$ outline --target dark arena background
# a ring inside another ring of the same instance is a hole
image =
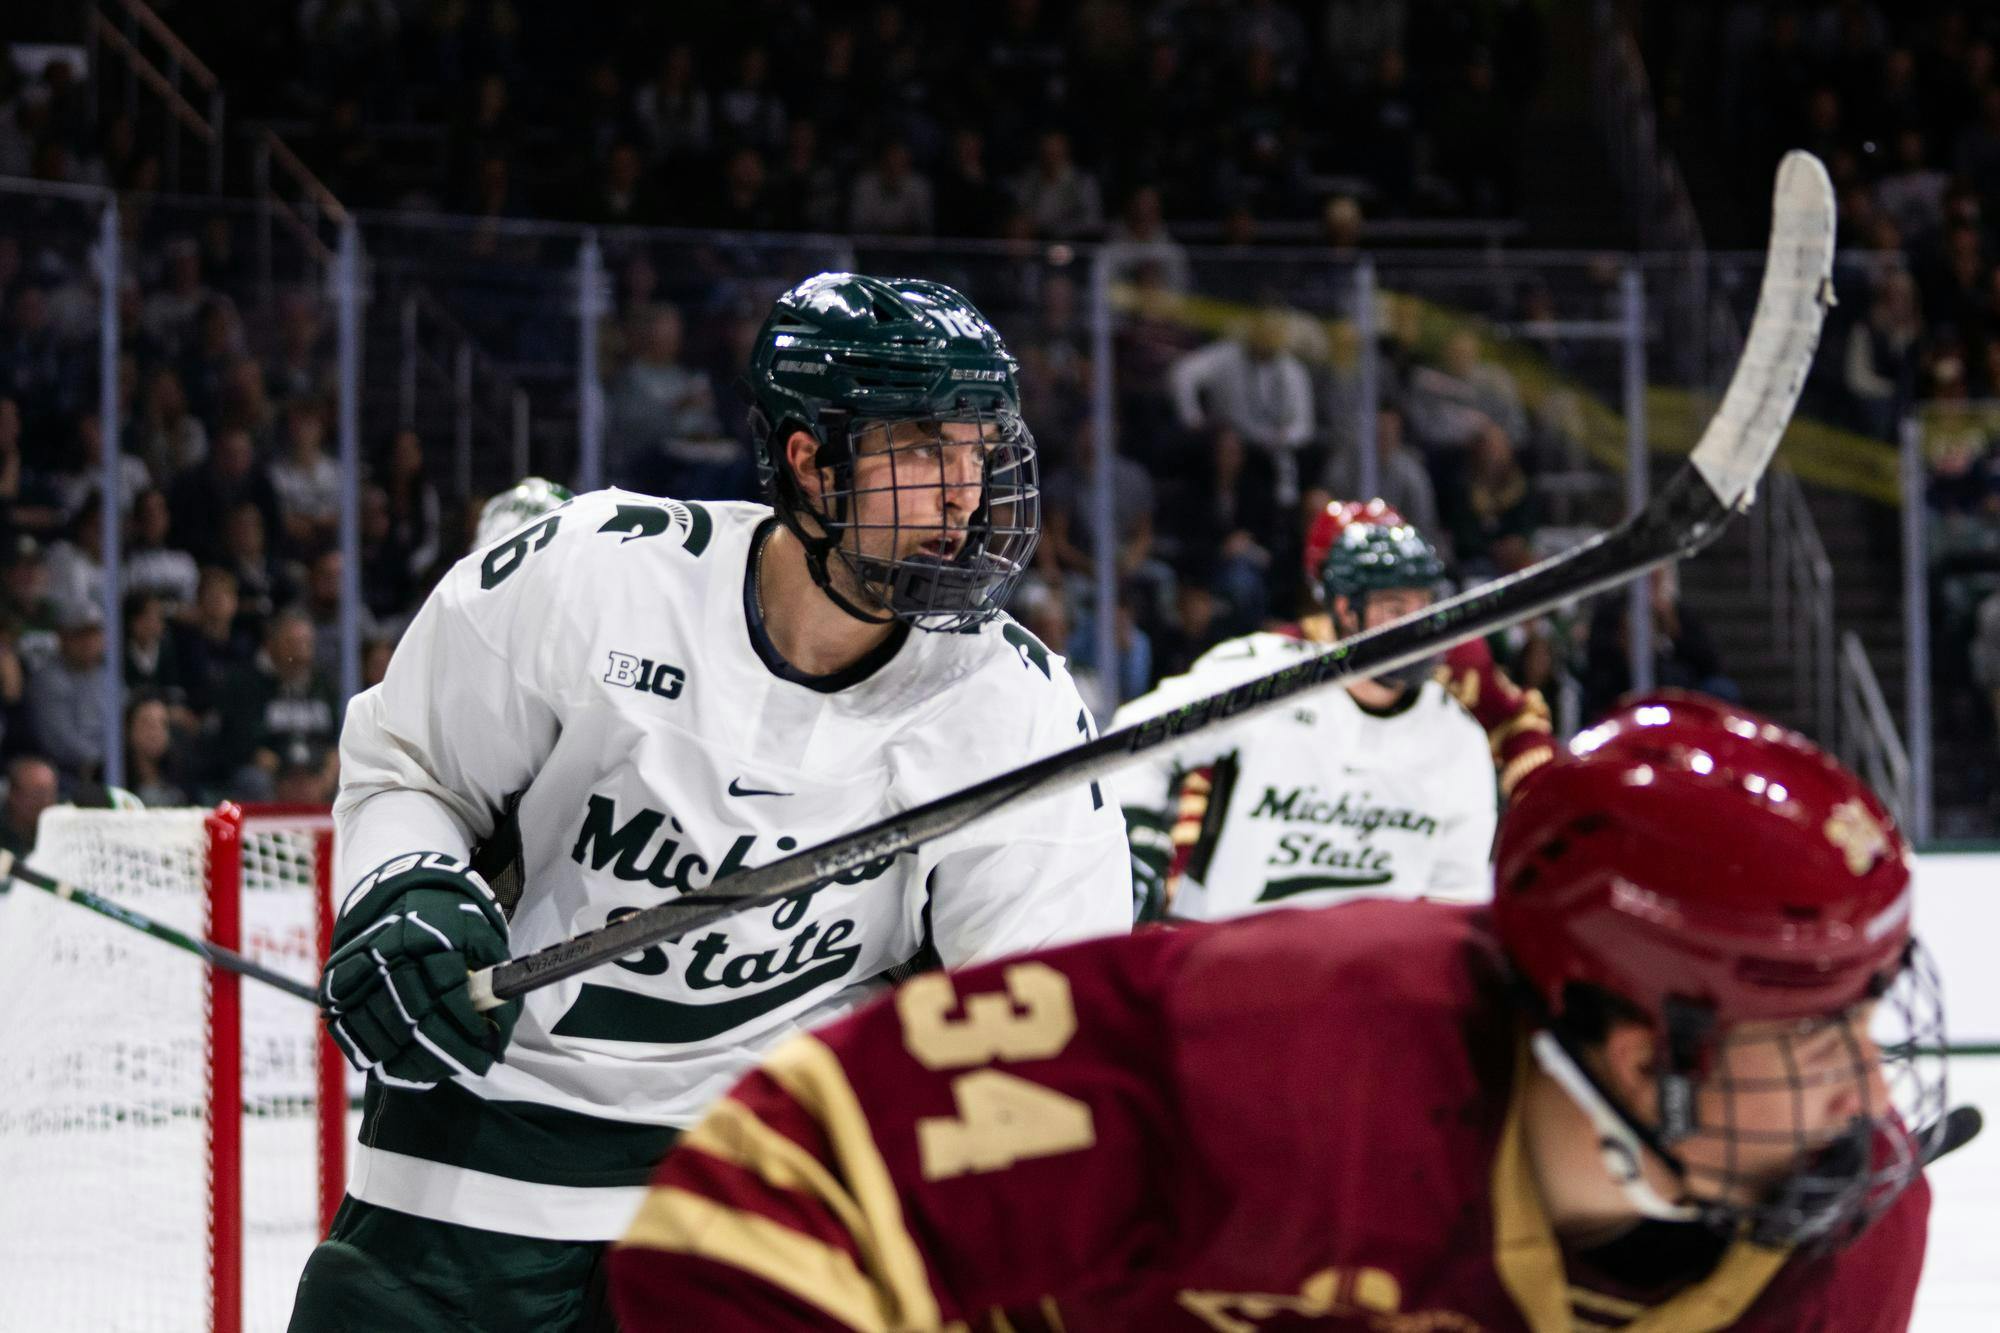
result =
[[[1099,723],[1221,640],[1294,619],[1309,603],[1301,541],[1329,500],[1384,497],[1433,541],[1460,589],[1513,572],[1617,525],[1687,457],[1737,360],[1759,288],[1774,166],[1793,147],[1824,161],[1839,199],[1834,308],[1795,419],[1754,506],[1697,559],[1491,636],[1496,661],[1548,700],[1558,740],[1576,735],[1635,687],[1678,685],[1736,700],[1810,736],[1869,779],[1918,849],[1919,922],[1946,974],[1956,1100],[2000,1094],[2000,981],[1986,954],[2000,927],[2000,8],[1971,0],[1001,0],[975,5],[738,0],[728,6],[527,0],[101,0],[95,5],[7,0],[0,33],[0,848],[27,855],[48,808],[329,806],[346,701],[378,681],[427,592],[469,550],[483,503],[528,476],[698,502],[760,498],[739,376],[774,295],[823,270],[922,277],[956,286],[992,319],[1020,364],[1023,414],[1039,448],[1043,537],[1007,611],[1068,663]],[[200,1125],[139,1154],[186,1154],[192,1238],[148,1239],[145,1174],[118,1194],[0,1186],[0,1328],[194,1328],[205,1273]],[[2000,1328],[2000,1148],[1987,1139],[1938,1167],[1920,1333]],[[260,1224],[253,1195],[244,1328],[279,1328],[316,1217]],[[109,1254],[157,1247],[157,1308],[94,1306]],[[0,1095],[0,1165],[37,1158],[58,1104]],[[90,1221],[105,1196],[124,1199],[123,1240],[70,1255],[14,1241]],[[309,820],[258,854],[242,873],[311,884]],[[67,1263],[74,1304],[9,1313],[17,1273]],[[118,1109],[61,1131],[88,1145],[161,1127]],[[0,903],[0,960],[46,953]],[[259,927],[310,959],[311,911]],[[257,1128],[243,1152],[310,1162],[310,1136],[263,1147]],[[108,863],[152,867],[149,833]],[[310,1052],[271,1074],[309,1085]]]

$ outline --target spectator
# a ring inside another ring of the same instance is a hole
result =
[[[179,781],[177,757],[184,752],[184,746],[177,744],[166,703],[157,698],[142,696],[135,699],[127,709],[125,733],[125,786],[149,808],[186,806],[190,801],[186,788]]]
[[[682,364],[683,326],[679,311],[671,306],[659,306],[637,313],[632,337],[633,357],[613,383],[609,392],[606,430],[609,477],[612,483],[649,493],[685,498],[728,497],[727,487],[740,485],[744,453],[738,442],[723,435],[710,382],[704,373]]]
[[[655,78],[639,90],[635,98],[635,113],[655,163],[673,167],[705,155],[713,142],[709,97],[696,78],[693,49],[687,42],[677,42],[668,48]]]
[[[33,477],[39,490],[58,505],[68,527],[73,527],[85,504],[98,499],[102,486],[102,463],[104,443],[99,414],[95,409],[77,413],[74,419],[74,442],[66,458],[58,459],[59,467]],[[135,455],[121,451],[116,460],[119,476],[117,487],[118,506],[121,519],[128,513],[133,499],[152,483],[144,465]]]
[[[1296,562],[1285,558],[1295,550],[1299,538],[1300,454],[1315,438],[1313,390],[1304,365],[1287,348],[1287,315],[1282,309],[1267,306],[1253,317],[1243,337],[1218,341],[1178,359],[1169,371],[1169,387],[1181,425],[1189,431],[1207,432],[1211,439],[1212,499],[1233,560],[1274,570],[1285,579]],[[1233,598],[1247,615],[1252,608],[1243,605],[1247,584],[1238,581]]]
[[[1866,320],[1853,323],[1848,330],[1843,359],[1843,376],[1862,428],[1879,439],[1891,439],[1914,390],[1923,328],[1915,282],[1900,265],[1883,272],[1877,282]]]
[[[199,246],[192,234],[172,237],[163,248],[163,281],[143,302],[140,327],[166,360],[177,360],[193,343],[199,315],[217,296],[203,281]]]
[[[244,501],[231,511],[225,523],[223,561],[236,580],[243,609],[259,626],[292,599],[293,581],[285,567],[268,550],[262,511],[252,502]]]
[[[850,232],[865,235],[929,235],[934,229],[933,197],[929,179],[913,168],[910,148],[904,140],[892,139],[882,147],[876,166],[860,175],[854,183],[848,218]]]
[[[1376,485],[1372,495],[1362,490],[1358,449],[1335,452],[1322,479],[1328,500],[1382,498],[1439,549],[1448,561],[1452,558],[1452,536],[1441,520],[1435,490],[1428,470],[1405,442],[1403,413],[1392,403],[1379,404],[1376,415],[1375,445],[1377,458]],[[1321,508],[1317,501],[1308,508]]]
[[[1741,699],[1740,689],[1727,675],[1704,622],[1681,603],[1673,565],[1656,568],[1648,577],[1648,603],[1652,624],[1655,685],[1696,690],[1733,702]],[[1631,687],[1629,651],[1629,599],[1621,592],[1602,597],[1591,614],[1583,679],[1585,720],[1595,720],[1609,710]]]
[[[1411,371],[1407,407],[1411,425],[1419,442],[1428,450],[1461,448],[1472,443],[1489,423],[1498,426],[1510,441],[1526,437],[1527,421],[1513,377],[1502,367],[1483,358],[1479,335],[1463,329],[1447,338],[1440,367],[1420,366]]]
[[[140,494],[134,504],[130,539],[124,555],[123,586],[127,592],[142,592],[161,597],[169,617],[194,600],[198,576],[198,566],[191,553],[168,545],[172,518],[165,494],[157,489],[149,489]]]
[[[997,235],[1014,206],[1010,194],[994,180],[986,164],[984,135],[974,126],[962,126],[953,133],[950,163],[935,186],[937,233],[946,237],[989,237]]]
[[[785,151],[778,173],[777,190],[788,211],[784,224],[794,229],[825,233],[839,231],[842,182],[837,170],[821,156],[820,125],[812,119],[797,118],[789,126]]]
[[[123,603],[123,680],[128,691],[154,696],[177,711],[176,721],[187,727],[194,723],[193,713],[186,710],[187,693],[182,683],[178,659],[168,638],[168,621],[161,599],[148,593],[128,594]]]
[[[156,368],[147,384],[143,415],[132,446],[157,486],[167,486],[174,477],[202,462],[208,451],[208,430],[191,411],[179,377],[169,366]]]
[[[1035,165],[1020,177],[1016,186],[1017,203],[1039,238],[1065,239],[1096,232],[1102,224],[1102,206],[1097,179],[1074,164],[1069,136],[1061,130],[1049,130],[1040,136]]]
[[[78,606],[103,607],[104,574],[101,558],[103,533],[101,499],[94,493],[88,496],[65,538],[55,543],[48,551],[49,594],[55,604],[59,619]]]
[[[257,639],[252,627],[240,612],[237,579],[224,567],[210,565],[201,568],[196,596],[188,617],[169,626],[170,646],[192,709],[200,716],[210,715],[220,704],[224,682],[239,669],[249,666],[257,651]]]
[[[0,396],[0,530],[46,535],[58,529],[63,521],[60,499],[38,471],[25,465],[21,447],[22,419],[18,404],[10,397]]]
[[[741,52],[734,81],[719,91],[714,100],[714,118],[718,136],[726,143],[754,148],[762,152],[775,152],[784,142],[787,112],[783,102],[770,86],[770,56],[765,46],[751,45]]]
[[[256,375],[261,389],[262,371],[248,354],[246,337],[236,307],[226,296],[213,296],[202,306],[196,321],[196,335],[184,345],[176,360],[194,412],[206,418],[226,417],[237,405],[236,375]],[[250,367],[246,372],[237,368],[246,363]]]
[[[49,594],[48,570],[41,545],[32,535],[23,533],[12,539],[4,572],[4,587],[0,587],[0,623],[10,630],[25,663],[32,667],[52,658],[56,649],[57,609]]]
[[[229,425],[218,432],[208,458],[201,466],[178,477],[169,492],[176,544],[193,553],[198,560],[214,562],[224,558],[229,516],[245,503],[257,509],[266,532],[277,528],[280,510],[277,494],[268,474],[256,460],[250,432],[241,425]]]
[[[20,755],[8,764],[8,784],[4,807],[4,818],[0,818],[0,847],[18,857],[26,857],[34,849],[40,813],[57,803],[60,785],[59,775],[49,760],[33,755]]]
[[[322,403],[312,399],[296,399],[286,407],[284,454],[270,469],[270,481],[279,501],[283,550],[298,556],[310,556],[335,540],[340,509],[341,483],[338,465],[325,453],[326,411]]]
[[[262,648],[248,667],[239,669],[228,680],[222,694],[212,770],[230,790],[250,799],[270,799],[283,765],[314,763],[337,739],[340,709],[331,683],[315,669],[315,636],[311,620],[302,611],[288,610],[271,619]]]
[[[338,754],[336,748],[329,746],[315,752],[303,760],[287,761],[281,765],[272,793],[272,800],[286,805],[324,807],[332,805],[338,790]]]
[[[340,614],[342,598],[342,553],[337,549],[328,549],[317,556],[308,566],[305,595],[301,606],[311,621],[314,632],[314,670],[329,682],[340,681]],[[363,640],[380,636],[380,629],[364,600],[357,613],[360,636]]]
[[[323,327],[319,308],[309,292],[295,289],[282,295],[275,349],[263,372],[269,394],[282,403],[301,398],[328,400],[333,392],[331,358],[323,344]],[[178,464],[175,470],[180,470],[196,459]]]
[[[407,551],[395,544],[387,494],[380,485],[370,484],[364,488],[361,499],[360,526],[361,567],[361,595],[368,614],[379,623],[386,621],[399,623],[416,601],[415,583],[411,576]]]
[[[1874,202],[1880,212],[1894,222],[1903,236],[1911,241],[1920,241],[1932,235],[1944,222],[1944,197],[1950,180],[1948,173],[1928,165],[1925,135],[1921,128],[1911,127],[1900,130],[1895,139],[1895,170],[1881,179],[1875,187]]]
[[[1186,250],[1167,233],[1163,220],[1161,195],[1157,185],[1143,184],[1133,190],[1120,221],[1112,226],[1107,236],[1105,258],[1113,273],[1121,276],[1142,264],[1153,266],[1163,286],[1174,291],[1185,291],[1189,284],[1189,265]]]
[[[105,754],[104,719],[102,713],[105,642],[102,613],[95,605],[87,603],[64,608],[59,622],[58,655],[29,674],[25,694],[28,723],[36,747],[52,761],[66,778],[87,783],[99,779]]]
[[[719,190],[708,211],[707,225],[726,230],[758,232],[776,230],[782,220],[779,203],[770,193],[764,159],[756,149],[744,146],[730,154],[719,183]]]
[[[364,643],[362,651],[362,688],[367,689],[381,683],[384,678],[393,654],[394,644],[386,638],[374,638]]]
[[[1446,527],[1462,571],[1467,578],[1482,580],[1521,569],[1531,562],[1530,542],[1537,519],[1530,485],[1507,435],[1497,426],[1489,423],[1480,431],[1447,495]]]
[[[583,221],[604,226],[655,226],[665,220],[664,204],[647,172],[637,144],[621,140],[612,146],[606,158],[593,195],[583,213]]]
[[[429,474],[426,453],[420,436],[413,430],[399,430],[392,441],[382,471],[389,526],[388,545],[401,553],[412,593],[427,590],[440,561],[442,534],[442,502]]]
[[[1137,463],[1121,454],[1113,453],[1111,491],[1117,585],[1122,596],[1137,597],[1143,623],[1154,623],[1171,618],[1175,592],[1173,571],[1154,555],[1155,490],[1151,476]],[[1096,431],[1085,421],[1071,434],[1080,447],[1076,466],[1054,470],[1046,486],[1044,549],[1059,571],[1080,590],[1093,589],[1096,566]]]

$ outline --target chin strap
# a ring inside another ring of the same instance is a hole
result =
[[[1587,1116],[1598,1135],[1599,1149],[1606,1170],[1635,1209],[1651,1220],[1685,1222],[1702,1219],[1703,1211],[1695,1205],[1671,1203],[1650,1184],[1643,1170],[1644,1153],[1652,1151],[1678,1173],[1681,1169],[1673,1157],[1653,1144],[1605,1094],[1552,1033],[1545,1030],[1535,1032],[1530,1046],[1541,1069],[1552,1078]]]

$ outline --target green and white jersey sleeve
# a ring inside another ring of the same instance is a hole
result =
[[[1115,789],[1131,830],[1135,880],[1166,868],[1180,782],[1191,770],[1208,770],[1208,812],[1173,906],[1176,915],[1212,920],[1275,907],[1323,905],[1358,897],[1421,897],[1473,902],[1490,896],[1488,861],[1497,814],[1497,789],[1487,739],[1475,720],[1435,682],[1426,682],[1385,711],[1366,710],[1343,688],[1315,691],[1243,723],[1198,734],[1117,775]],[[1314,645],[1276,635],[1257,634],[1219,644],[1189,670],[1118,711],[1114,725],[1126,726],[1282,667],[1315,650]]]
[[[1061,661],[1005,617],[966,634],[911,633],[889,659],[849,680],[804,682],[769,665],[754,633],[745,573],[769,510],[756,504],[687,503],[610,490],[584,496],[459,563],[432,595],[378,686],[356,699],[343,735],[339,873],[346,884],[399,853],[518,842],[519,896],[511,907],[510,949],[523,954],[945,794],[1079,741],[1091,723]],[[1130,918],[1123,826],[1115,806],[1087,785],[850,872],[801,894],[530,994],[503,1064],[421,1093],[371,1086],[350,1192],[378,1205],[454,1223],[552,1239],[607,1240],[620,1234],[666,1144],[787,1033],[844,1012],[908,967],[969,962],[1127,928]]]

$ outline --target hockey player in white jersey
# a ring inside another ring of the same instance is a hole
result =
[[[567,981],[482,1016],[466,1001],[466,971],[545,946],[1082,741],[1094,728],[1062,662],[998,610],[1030,559],[1039,528],[1034,444],[1019,416],[1014,361],[989,323],[956,291],[928,282],[827,273],[779,297],[751,356],[752,424],[770,504],[680,502],[613,490],[579,496],[462,560],[431,595],[378,685],[349,708],[336,813],[345,899],[322,989],[334,1038],[371,1077],[346,1203],[302,1278],[293,1329],[608,1329],[601,1298],[601,1244],[621,1234],[670,1141],[784,1035],[847,1009],[892,977],[931,964],[955,966],[1130,927],[1130,885],[1120,812],[1094,787],[1079,787]],[[506,868],[496,896],[473,864]]]
[[[1471,901],[1490,895],[1487,861],[1498,811],[1495,773],[1486,732],[1434,676],[1434,664],[1426,662],[1346,688],[1302,697],[1294,706],[1230,728],[1202,732],[1109,779],[1130,827],[1140,918],[1219,919],[1272,908],[1321,905],[1369,895]],[[1330,505],[1309,545],[1326,549],[1313,572],[1320,608],[1299,623],[1297,635],[1259,632],[1216,645],[1179,676],[1120,709],[1113,724],[1122,727],[1279,668],[1339,638],[1412,614],[1430,603],[1444,567],[1429,542],[1380,500]],[[1171,836],[1179,802],[1206,798],[1196,838],[1170,880]]]

